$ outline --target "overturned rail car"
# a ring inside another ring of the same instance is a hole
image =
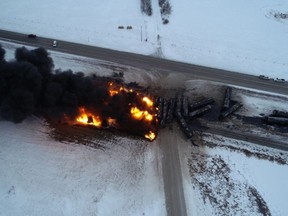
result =
[[[273,112],[273,116],[277,117],[281,117],[288,118],[288,112],[278,111],[279,110],[274,110]]]
[[[226,90],[224,99],[223,104],[223,110],[229,109],[231,105],[231,101],[232,89],[231,87],[227,87]]]
[[[269,116],[265,117],[265,122],[268,124],[272,124],[284,126],[288,126],[288,118],[282,117],[272,117]]]
[[[243,106],[241,103],[237,102],[235,104],[228,109],[220,113],[219,118],[220,120],[225,118],[230,115],[236,111],[241,107]]]
[[[192,129],[191,131],[186,121],[183,117],[181,113],[182,112],[176,112],[175,114],[178,122],[180,126],[181,129],[185,135],[188,139],[192,138],[193,134]]]
[[[214,103],[215,102],[213,98],[209,98],[202,100],[198,102],[194,103],[190,105],[189,106],[189,110],[190,112],[201,108],[207,105],[210,105]]]
[[[191,112],[189,112],[189,118],[199,117],[200,116],[205,114],[210,111],[211,111],[211,107],[212,109],[211,105],[206,105],[208,106],[205,106],[196,110],[195,110]]]

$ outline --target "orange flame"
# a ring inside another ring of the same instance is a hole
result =
[[[147,121],[152,121],[153,119],[153,115],[151,115],[148,111],[144,110],[146,111],[142,111],[136,107],[132,107],[130,111],[130,112],[135,119],[140,120],[145,119]]]
[[[117,125],[117,120],[116,119],[108,118],[107,121],[109,126],[111,127],[112,126],[113,127]]]
[[[126,93],[128,94],[133,93],[132,100],[136,96],[139,98],[133,102],[129,101],[127,105],[123,104],[123,106],[128,106],[130,109],[130,117],[137,120],[142,121],[141,125],[145,120],[145,124],[147,127],[153,126],[158,123],[156,111],[157,111],[158,107],[154,107],[153,99],[150,98],[143,93],[140,93],[131,88],[127,88],[121,84],[112,82],[107,82],[107,86],[109,91],[110,98],[118,94],[123,94],[123,97]],[[107,116],[103,120],[100,112],[100,115],[88,111],[82,106],[79,110],[79,114],[76,119],[76,122],[85,125],[90,125],[94,126],[98,128],[121,128],[121,123],[118,124],[117,119],[112,118]],[[148,133],[143,136],[151,141],[157,138],[156,137],[156,132],[150,128]],[[108,105],[109,98],[107,102]]]
[[[151,131],[150,130],[148,134],[145,134],[145,138],[149,139],[151,142],[156,138],[156,134]]]
[[[120,93],[122,91],[127,93],[129,92],[131,93],[135,91],[132,89],[128,89],[122,86],[118,87],[120,86],[116,86],[114,85],[113,87],[113,82],[109,82],[108,84],[110,89],[109,90],[110,96],[113,96]],[[137,94],[138,96],[138,93]]]
[[[143,97],[142,101],[144,101],[147,105],[148,107],[152,107],[154,103],[153,102],[150,98],[146,97]]]
[[[109,90],[110,96],[113,96],[119,93],[119,91],[115,90]]]
[[[82,124],[88,125],[92,125],[96,127],[101,127],[101,120],[99,116],[96,116],[90,113],[85,111],[85,108],[80,108],[79,111],[80,111],[80,115],[76,118],[76,121]]]

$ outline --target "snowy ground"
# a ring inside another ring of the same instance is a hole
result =
[[[249,143],[226,138],[209,134],[205,134],[203,142],[203,146],[199,148],[193,148],[182,145],[182,166],[183,182],[185,190],[185,196],[189,215],[282,215],[286,215],[288,208],[285,202],[288,192],[287,182],[288,162],[288,153],[259,146]],[[281,162],[276,162],[277,157]]]
[[[146,141],[112,136],[107,140],[94,138],[93,142],[102,145],[101,150],[70,142],[57,141],[50,136],[50,128],[41,119],[31,118],[18,125],[12,123],[1,121],[0,126],[1,147],[0,154],[0,170],[1,174],[0,183],[0,215],[6,216],[25,215],[114,215],[165,215],[165,208],[161,169],[158,169],[158,155],[157,145],[150,145]]]
[[[288,19],[282,19],[274,15],[287,14],[288,8],[288,1],[272,1],[264,0],[231,2],[227,0],[212,1],[208,0],[170,0],[172,11],[168,25],[162,25],[157,0],[152,0],[153,14],[150,18],[140,13],[140,0],[114,1],[93,1],[59,0],[38,2],[34,0],[12,0],[0,2],[0,28],[25,33],[34,33],[40,36],[71,41],[170,59],[257,75],[263,74],[268,76],[288,79],[288,51],[287,47]],[[132,139],[115,137],[109,141],[93,140],[106,147],[105,151],[69,142],[61,142],[54,139],[49,135],[49,127],[40,119],[32,118],[19,125],[0,121],[1,148],[0,153],[0,215],[144,215],[165,215],[164,193],[158,147],[157,142],[151,145]],[[201,149],[191,148],[184,139],[180,149],[185,195],[189,215],[255,215],[260,214],[285,215],[288,211],[285,201],[288,194],[287,182],[287,153],[260,147],[251,144],[206,134]],[[190,91],[187,75],[161,74],[156,71],[142,71],[137,69],[95,60],[52,52],[56,68],[80,70],[86,73],[100,72],[106,74],[125,70],[125,81],[136,81],[162,87],[168,86],[174,88],[184,86]],[[245,103],[245,109],[239,112],[243,115],[257,115],[269,112],[276,107],[284,108],[288,105],[270,97],[251,97],[238,91],[241,101]],[[256,157],[251,151],[265,154],[268,158],[281,157],[286,164],[280,164],[275,161]],[[133,30],[117,29],[120,25],[133,27]],[[5,44],[8,58],[12,56],[6,48],[14,45]]]
[[[75,134],[76,129],[67,132],[55,129],[42,120],[35,117],[31,117],[20,124],[15,124],[8,122],[0,121],[0,170],[1,174],[0,181],[0,216],[31,215],[107,215],[166,215],[165,203],[161,164],[161,155],[157,141],[150,145],[150,142],[120,135],[113,135],[109,133],[101,136],[101,132],[87,130]],[[54,59],[55,67],[64,70],[82,71],[86,73],[97,73],[101,75],[109,75],[113,72],[127,71],[127,80],[129,80],[129,73],[134,70],[110,63],[76,56],[52,52],[51,55]],[[2,46],[6,51],[6,59],[12,61],[15,49],[20,45],[2,42]],[[143,82],[147,79],[143,76]]]
[[[102,147],[97,149],[83,145],[68,139],[55,139],[48,125],[40,119],[33,117],[18,125],[7,122],[0,121],[1,148],[0,153],[0,170],[2,174],[0,180],[0,215],[51,215],[51,208],[54,215],[166,215],[161,163],[161,154],[157,140],[151,144],[145,141],[123,136],[111,136],[107,138],[96,137],[90,140],[94,145]],[[203,140],[203,145],[199,148],[192,147],[184,138],[181,132],[173,126],[175,136],[179,136],[179,141],[184,190],[188,215],[256,215],[260,214],[284,215],[288,210],[284,201],[288,194],[287,182],[288,154],[284,152],[263,147],[258,147],[253,144],[204,133]],[[156,71],[145,71],[134,68],[76,56],[51,52],[56,68],[69,69],[76,71],[83,71],[88,74],[97,72],[104,75],[110,74],[114,71],[124,71],[125,81],[138,81],[143,84],[148,83],[155,87],[169,88],[157,91],[169,93],[178,88],[184,87],[193,100],[202,97],[213,96],[219,104],[224,91],[223,85],[208,82],[191,80],[188,75],[162,74]],[[244,103],[244,108],[237,113],[246,116],[258,116],[262,113],[266,114],[276,108],[286,109],[287,105],[287,98],[282,96],[274,97],[265,93],[257,93],[246,90],[235,88],[232,95],[232,99],[236,99]],[[12,59],[16,45],[9,43],[1,43],[6,51],[6,59]]]
[[[228,0],[213,1],[209,0],[184,0],[180,1],[170,0],[172,12],[169,18],[169,24],[163,26],[157,0],[152,0],[153,15],[149,17],[140,12],[140,0],[112,1],[114,0],[98,1],[83,0],[80,5],[77,0],[46,0],[39,3],[34,0],[12,0],[8,1],[1,1],[0,28],[25,33],[34,33],[40,36],[48,37],[104,47],[149,55],[156,55],[160,57],[202,65],[256,75],[263,74],[270,76],[288,79],[287,69],[288,55],[287,43],[288,19],[280,16],[288,13],[288,1],[277,0],[272,2],[268,0],[257,0],[252,2],[247,0],[232,2]],[[126,26],[132,26],[132,30],[127,30]],[[118,29],[118,26],[124,26],[124,29]]]

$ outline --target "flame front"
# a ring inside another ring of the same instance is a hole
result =
[[[150,114],[147,110],[143,111],[139,109],[136,107],[132,107],[130,111],[130,112],[132,115],[134,119],[141,120],[143,119],[150,122],[151,121],[153,120],[153,115]]]
[[[110,96],[113,96],[119,93],[119,91],[115,90],[109,90]]]
[[[97,127],[101,127],[101,121],[100,117],[94,115],[90,113],[85,111],[85,108],[81,108],[79,109],[80,113],[80,114],[76,119],[77,122],[83,124],[88,125],[92,125]]]
[[[143,97],[142,101],[144,101],[147,105],[149,107],[153,107],[153,103],[154,104],[152,100],[151,99],[147,97]]]
[[[108,83],[110,96],[113,96],[119,94],[121,92],[126,92],[126,93],[130,92],[131,93],[135,91],[132,89],[128,89],[122,86],[113,85],[113,82],[110,82]]]
[[[135,91],[135,89],[129,88],[118,83],[111,82],[107,82],[106,85],[108,89],[109,95],[100,105],[100,107],[80,107],[78,111],[79,115],[73,120],[73,123],[77,122],[78,124],[87,125],[91,125],[96,127],[105,129],[107,128],[111,128],[129,131],[135,134],[141,135],[148,139],[152,141],[156,138],[157,128],[158,124],[156,110],[158,109],[154,105],[153,99],[150,98],[143,93]],[[118,110],[112,111],[111,107],[116,108],[118,105],[121,111],[122,112],[118,112]],[[119,94],[120,97],[114,97]],[[122,120],[124,115],[125,121]],[[116,103],[121,102],[121,105]],[[136,126],[139,124],[139,127]]]
[[[145,138],[149,139],[151,142],[156,138],[156,134],[151,131],[150,130],[148,134],[145,134]]]

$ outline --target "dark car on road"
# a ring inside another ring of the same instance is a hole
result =
[[[28,34],[28,38],[36,38],[37,37],[36,34]]]
[[[269,80],[270,78],[267,76],[261,75],[260,74],[259,79]]]

